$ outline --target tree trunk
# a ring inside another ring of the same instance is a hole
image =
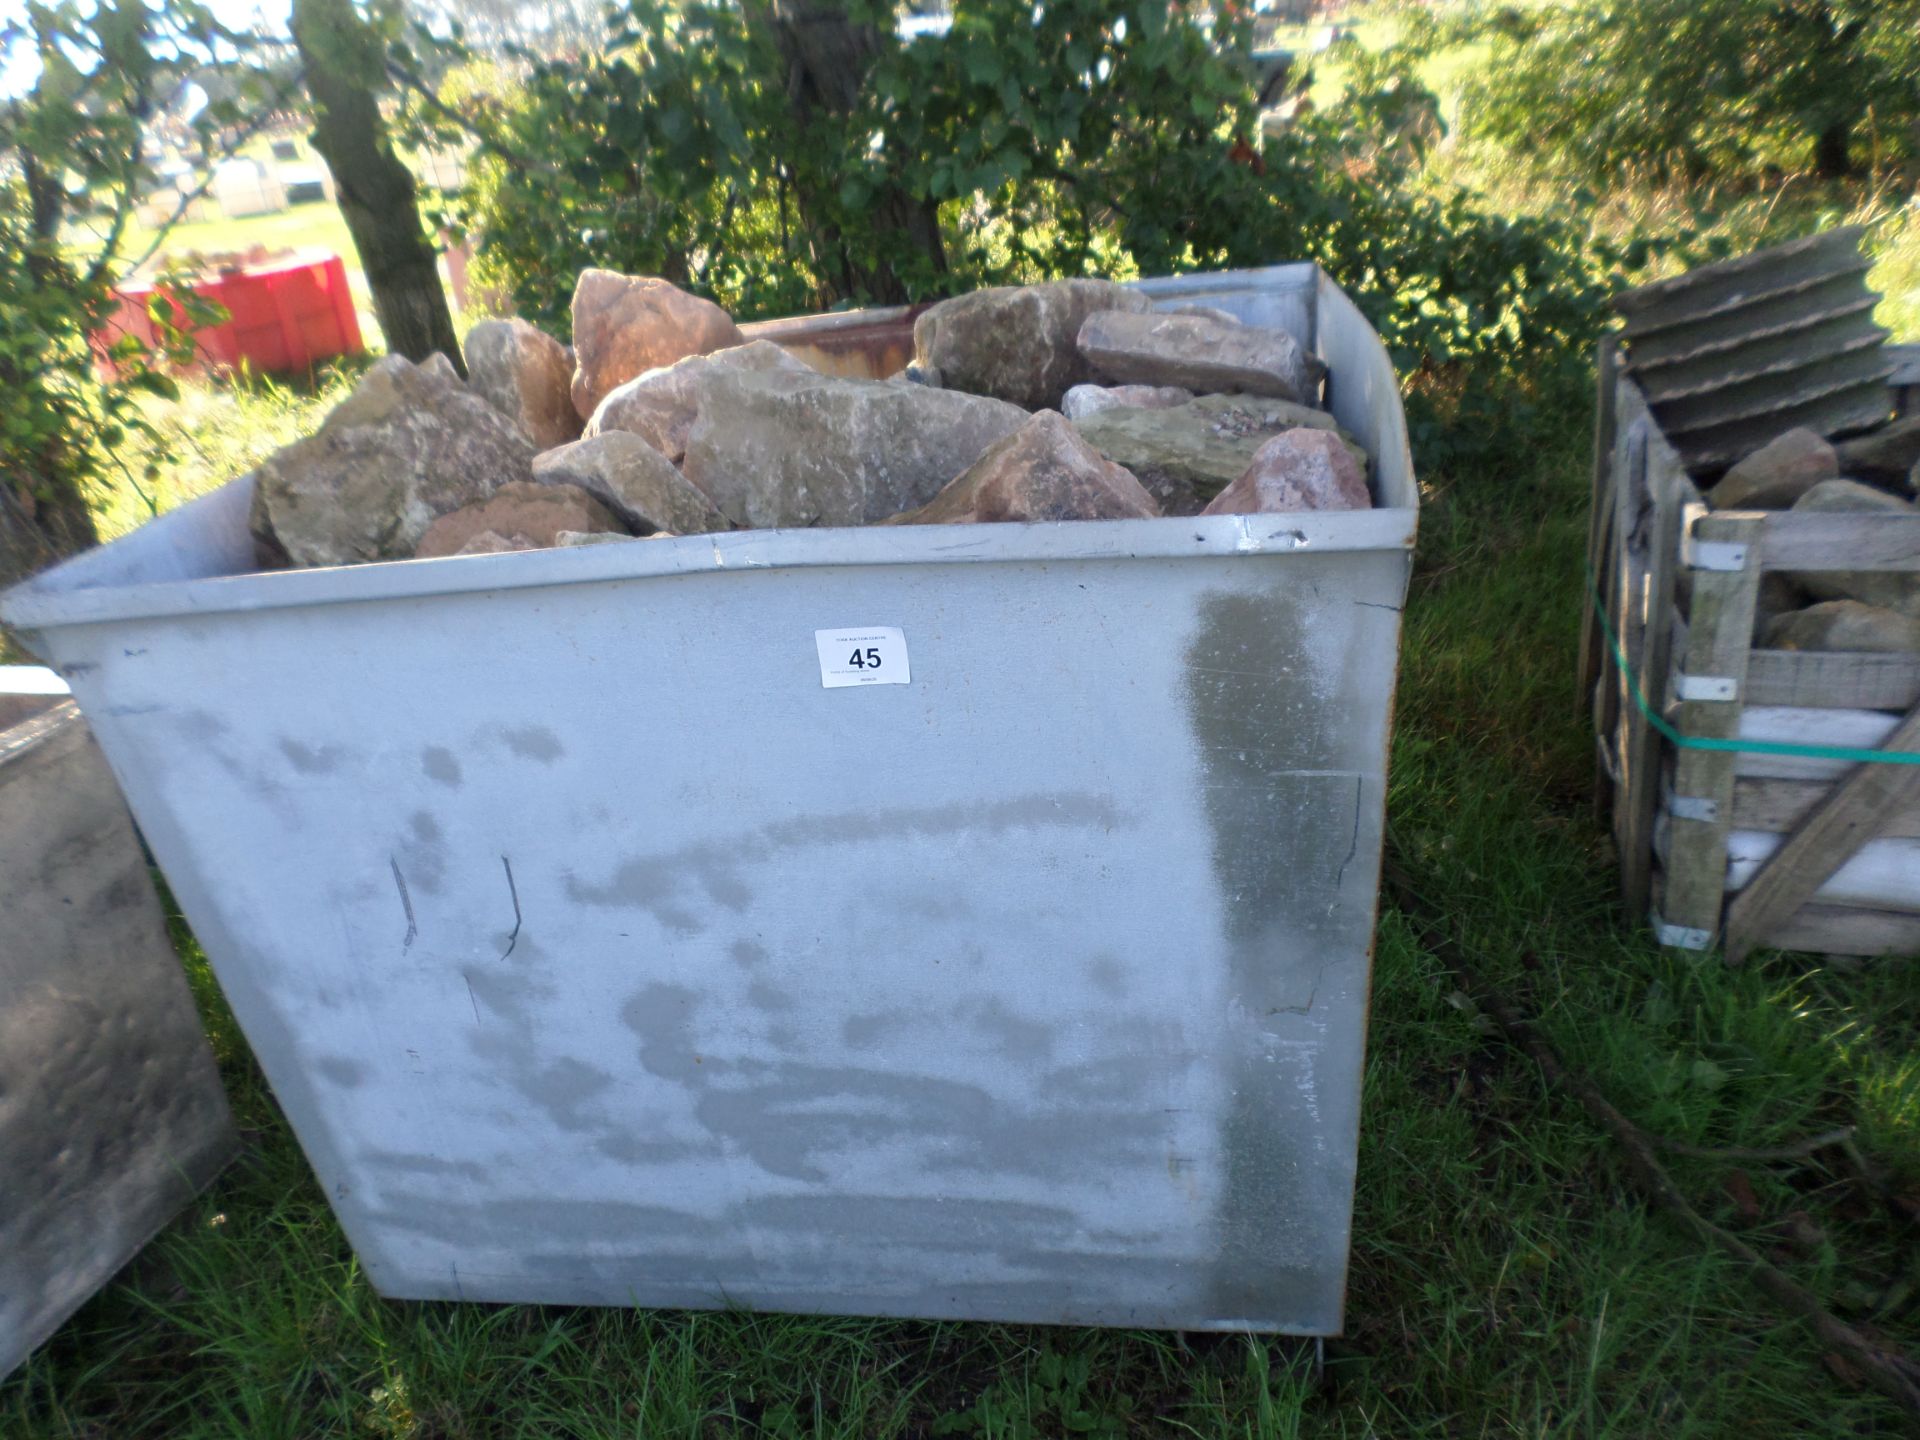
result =
[[[74,553],[99,543],[90,507],[55,439],[40,454],[14,457],[22,467],[0,466],[0,590],[5,588]],[[64,214],[64,195],[58,176],[49,173],[31,153],[21,150],[16,157],[29,203],[30,238],[23,257],[26,276],[33,287],[75,283],[60,257],[57,237]],[[0,355],[0,394],[20,393],[24,378],[13,371],[12,361]],[[9,641],[0,633],[0,655],[8,651]]]
[[[39,475],[0,478],[0,591],[69,556],[98,543],[98,536],[90,509],[69,476],[51,464]]]
[[[803,160],[794,176],[795,197],[804,222],[824,251],[819,257],[839,293],[828,301],[857,299],[884,304],[901,304],[915,298],[902,271],[913,269],[908,260],[926,261],[937,274],[948,269],[935,206],[890,179],[870,200],[871,243],[851,245],[834,218],[838,203],[832,179]],[[810,158],[809,132],[847,119],[858,107],[866,75],[891,39],[875,27],[850,20],[843,0],[757,0],[746,7],[752,23],[771,40],[787,71],[787,91],[800,139],[795,152]]]
[[[355,10],[352,0],[293,0],[292,27],[315,112],[314,145],[332,171],[340,209],[351,233],[389,351],[419,363],[438,350],[466,374],[433,250],[419,212],[414,177],[394,152],[378,105],[377,92],[384,70],[382,42]]]
[[[1817,134],[1815,142],[1817,175],[1822,178],[1831,179],[1841,178],[1851,174],[1853,170],[1851,151],[1852,121],[1836,119]]]

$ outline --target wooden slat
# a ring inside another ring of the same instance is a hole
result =
[[[1743,777],[1736,777],[1732,828],[1778,834],[1789,833],[1805,820],[1833,789],[1833,782]],[[1886,819],[1877,838],[1920,838],[1920,799],[1895,808]]]
[[[1636,671],[1647,701],[1656,714],[1665,712],[1673,628],[1665,622],[1674,605],[1673,594],[1685,505],[1681,493],[1687,485],[1683,462],[1654,425],[1649,425],[1644,481],[1646,502],[1651,506],[1650,522],[1644,529],[1650,549],[1645,590],[1641,602],[1640,621],[1644,634]],[[1664,745],[1636,706],[1632,706],[1631,746],[1626,761],[1621,802],[1626,808],[1631,860],[1623,874],[1623,898],[1636,921],[1651,911],[1652,838],[1660,794]]]
[[[1750,656],[1748,674],[1748,705],[1895,710],[1905,711],[1920,703],[1920,655],[1835,652],[1756,650]]]
[[[1636,918],[1646,913],[1650,867],[1653,808],[1658,799],[1656,753],[1646,722],[1631,696],[1631,677],[1645,674],[1648,621],[1647,597],[1655,552],[1651,544],[1656,516],[1648,484],[1656,426],[1636,387],[1624,379],[1617,388],[1617,436],[1613,458],[1614,511],[1612,541],[1616,558],[1614,587],[1607,597],[1613,616],[1614,631],[1628,666],[1625,673],[1617,669],[1611,681],[1613,754],[1621,775],[1615,791],[1613,830],[1622,865],[1622,896],[1629,915]]]
[[[1681,670],[1690,676],[1732,679],[1736,693],[1730,701],[1687,700],[1678,707],[1676,729],[1685,737],[1726,739],[1738,736],[1760,573],[1759,541],[1767,516],[1756,512],[1703,513],[1689,509],[1686,520],[1696,541],[1746,547],[1748,563],[1739,570],[1696,570],[1692,576],[1692,604]],[[1734,754],[1724,751],[1680,749],[1673,768],[1676,796],[1711,803],[1713,819],[1672,819],[1662,918],[1669,924],[1716,935],[1719,931],[1728,860],[1727,834],[1733,809]]]
[[[1766,936],[1763,943],[1770,948],[1867,957],[1920,955],[1920,915],[1808,904]]]
[[[1879,835],[1887,818],[1920,799],[1920,765],[1864,763],[1853,768],[1765,863],[1728,906],[1726,952],[1729,963],[1739,964],[1753,948],[1778,929],[1869,840]],[[1888,752],[1920,752],[1920,710],[1914,709],[1880,748]]]
[[[1815,513],[1780,511],[1767,513],[1762,544],[1762,566],[1768,570],[1920,571],[1920,514],[1905,515],[1882,512],[1842,513]]]
[[[1633,547],[1635,498],[1641,491],[1647,434],[1653,422],[1625,380],[1616,387],[1617,403],[1615,442],[1609,459],[1612,514],[1607,526],[1610,556],[1608,585],[1603,595],[1617,646],[1631,668],[1639,651],[1641,631],[1636,599],[1644,588],[1644,555]],[[1614,786],[1611,825],[1617,849],[1623,860],[1623,883],[1630,880],[1637,851],[1628,824],[1629,807],[1623,802],[1638,717],[1630,700],[1627,676],[1615,665],[1602,688],[1600,714],[1610,753],[1618,772]]]
[[[1609,569],[1612,508],[1612,453],[1616,412],[1616,337],[1607,334],[1600,338],[1596,358],[1597,394],[1588,543],[1586,549],[1586,573],[1604,597]],[[1608,665],[1604,635],[1589,597],[1583,595],[1577,698],[1582,706],[1592,703],[1596,687]]]
[[[1610,825],[1617,803],[1618,762],[1614,757],[1620,693],[1600,615],[1593,606],[1596,595],[1603,606],[1610,606],[1617,581],[1617,560],[1614,527],[1618,380],[1615,341],[1603,336],[1597,363],[1599,390],[1597,403],[1592,508],[1589,520],[1587,571],[1595,594],[1582,596],[1583,616],[1578,693],[1589,706],[1597,743],[1593,795],[1596,817]]]

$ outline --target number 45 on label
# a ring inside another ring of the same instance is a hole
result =
[[[822,686],[826,688],[865,685],[911,683],[907,647],[903,631],[897,627],[863,626],[815,631]]]

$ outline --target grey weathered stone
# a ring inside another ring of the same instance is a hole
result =
[[[1755,634],[1763,637],[1772,621],[1781,616],[1807,607],[1812,599],[1798,583],[1797,577],[1782,571],[1764,571],[1761,575],[1756,596],[1755,619]]]
[[[632,541],[639,538],[656,539],[673,537],[672,532],[660,531],[645,537],[638,537],[612,532],[587,532],[562,530],[556,534],[554,543],[557,548],[574,548]]]
[[[579,437],[582,422],[571,401],[572,360],[567,348],[528,322],[515,319],[480,321],[467,335],[465,350],[471,388],[517,424],[538,450],[563,445]]]
[[[1147,386],[1133,385],[1108,387],[1090,384],[1072,386],[1063,397],[1061,411],[1069,420],[1080,420],[1101,410],[1125,407],[1149,409],[1163,409],[1186,403],[1194,398],[1193,392],[1179,386]]]
[[[458,384],[464,383],[458,371],[448,356],[436,350],[417,366],[421,372],[433,378]]]
[[[1284,331],[1198,315],[1106,311],[1090,315],[1079,331],[1078,344],[1095,377],[1116,384],[1179,385],[1201,393],[1234,391],[1313,403],[1326,367]]]
[[[1093,378],[1075,343],[1084,321],[1093,313],[1107,310],[1144,312],[1152,302],[1135,290],[1106,280],[1079,278],[1019,287],[992,287],[940,302],[921,314],[914,325],[915,364],[938,370],[946,387],[1005,400],[1031,410],[1058,407],[1067,388]]]
[[[1012,404],[956,391],[790,372],[728,370],[714,374],[688,443],[683,472],[736,524],[751,527],[867,524],[926,503],[995,442],[1025,424],[1028,414]]]
[[[587,269],[579,275],[571,306],[576,369],[572,384],[573,405],[583,419],[591,416],[603,398],[616,387],[641,374],[685,358],[742,345],[746,338],[722,308],[655,277],[633,277],[602,269]]]
[[[923,507],[888,519],[885,524],[939,524],[1151,518],[1161,513],[1151,496],[1128,471],[1103,457],[1057,412],[1043,409],[1012,434],[992,445],[978,460]]]
[[[1836,446],[1842,473],[1879,483],[1898,486],[1906,483],[1916,468],[1920,468],[1920,414],[1912,414],[1895,420],[1871,432],[1841,442]]]
[[[1133,473],[1168,515],[1195,515],[1207,501],[1246,472],[1264,441],[1286,430],[1302,427],[1326,430],[1337,435],[1366,473],[1366,453],[1324,412],[1275,398],[1240,395],[1213,395],[1165,409],[1114,408],[1098,411],[1075,422],[1083,435],[1104,454]]]
[[[1311,510],[1354,510],[1372,508],[1363,473],[1337,435],[1325,430],[1301,427],[1283,432],[1263,442],[1246,472],[1223,490],[1202,512],[1207,515],[1277,513]]]
[[[1891,652],[1920,652],[1920,619],[1881,607],[1844,599],[1827,601],[1773,618],[1764,632],[1766,647],[1804,651]]]
[[[1850,478],[1832,478],[1809,488],[1791,507],[1794,511],[1810,513],[1877,513],[1907,515],[1918,513],[1913,502]]]
[[[679,533],[698,533],[729,529],[728,522],[708,497],[645,439],[623,430],[609,430],[540,455],[534,460],[533,477],[539,483],[578,487],[606,505],[637,535],[663,530]]]
[[[507,548],[542,548],[554,545],[559,531],[627,533],[618,517],[591,494],[576,486],[519,481],[502,486],[486,499],[443,515],[430,524],[416,548],[416,558],[435,558],[464,552],[469,543],[488,534],[507,543]],[[490,552],[494,541],[481,542]]]
[[[669,460],[678,463],[684,456],[687,438],[700,407],[707,379],[719,368],[758,370],[784,369],[807,374],[815,373],[807,363],[773,342],[758,340],[736,347],[684,359],[633,378],[607,394],[587,424],[585,434],[589,437],[610,431],[627,431],[645,440]]]
[[[1839,474],[1839,461],[1830,442],[1808,428],[1788,430],[1735,464],[1707,493],[1706,499],[1716,510],[1788,508],[1812,487]]]
[[[1798,573],[1796,579],[1808,593],[1822,600],[1855,600],[1871,606],[1887,608],[1920,619],[1920,576],[1910,572],[1833,570]],[[1791,507],[1797,512],[1878,514],[1910,516],[1920,512],[1912,502],[1849,479],[1835,479],[1814,486]]]
[[[251,524],[263,555],[300,567],[407,558],[435,517],[491,495],[499,485],[529,477],[534,448],[514,424],[446,371],[412,364],[402,356],[389,356],[368,369],[351,395],[324,419],[316,433],[275,453],[257,468]]]

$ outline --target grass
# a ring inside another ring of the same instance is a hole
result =
[[[343,361],[321,368],[316,375],[293,380],[258,377],[182,384],[179,402],[141,396],[141,415],[156,433],[135,459],[154,459],[160,468],[152,481],[120,485],[95,499],[95,519],[103,540],[117,538],[159,513],[208,491],[245,472],[276,449],[312,431],[325,411],[344,398],[365,361]]]

